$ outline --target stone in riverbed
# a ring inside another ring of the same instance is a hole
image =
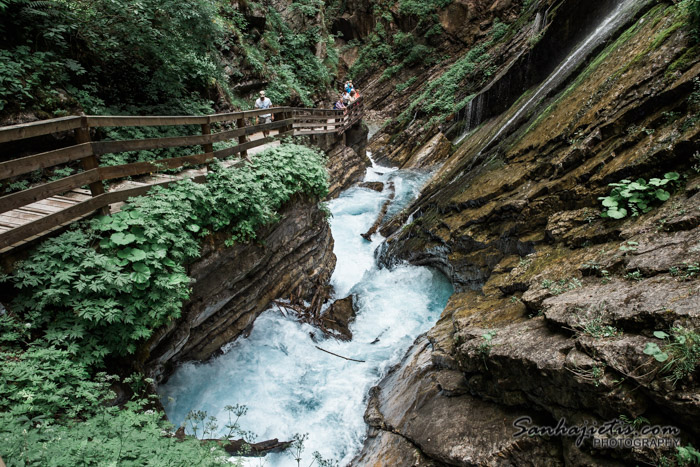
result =
[[[348,341],[352,339],[352,333],[349,327],[350,323],[355,320],[356,312],[353,306],[353,294],[348,297],[335,301],[321,317],[323,325],[329,330],[333,332],[333,336],[344,341]]]
[[[380,182],[363,182],[358,185],[358,186],[364,188],[365,188],[379,192],[383,191],[384,187],[384,183]]]

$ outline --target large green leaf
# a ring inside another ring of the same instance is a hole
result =
[[[142,263],[138,262],[140,263],[134,263],[133,266],[134,271],[147,274],[150,274],[150,269],[146,264]]]
[[[145,259],[146,259],[147,255],[143,250],[136,248],[132,248],[127,258],[128,260],[134,262],[141,261]]]
[[[143,284],[149,281],[151,274],[150,268],[142,263],[134,263],[133,266],[134,272],[131,273],[131,279],[138,283]]]
[[[670,198],[670,194],[669,192],[662,189],[657,189],[655,193],[657,199],[661,201],[665,201],[669,199]]]
[[[126,245],[133,242],[137,239],[133,234],[120,232],[117,232],[111,235],[110,240],[117,245]]]
[[[608,216],[614,219],[621,219],[627,216],[627,210],[624,208],[612,208],[607,211]]]

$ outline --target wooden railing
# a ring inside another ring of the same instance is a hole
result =
[[[131,197],[146,194],[153,186],[170,184],[178,179],[149,183],[144,186],[105,192],[103,181],[156,173],[164,170],[206,164],[216,159],[224,159],[236,154],[246,158],[250,149],[267,144],[282,136],[330,134],[342,135],[347,129],[362,118],[362,100],[346,110],[311,109],[284,107],[201,116],[74,116],[0,128],[0,143],[13,142],[29,138],[74,130],[75,144],[63,148],[0,162],[0,181],[74,161],[81,161],[82,172],[25,189],[0,197],[0,216],[5,216],[5,224],[0,218],[0,253],[98,211],[108,212],[109,205],[124,201]],[[183,126],[181,125],[201,125],[201,134],[196,135],[115,141],[92,141],[90,128],[117,127]],[[99,166],[99,156],[112,153],[190,146],[201,146],[202,153],[186,156],[112,166]],[[30,212],[30,205],[84,186],[89,186],[90,198],[25,223],[20,220],[37,216],[36,210]],[[248,120],[265,114],[274,114],[274,122],[249,125]],[[238,145],[214,151],[213,143],[236,140]],[[276,135],[249,141],[249,135],[276,130]],[[212,133],[213,126],[225,123],[227,129]],[[10,213],[17,222],[8,223]],[[194,181],[203,181],[204,176],[197,176]]]

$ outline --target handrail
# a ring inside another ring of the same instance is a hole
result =
[[[43,169],[81,159],[83,172],[26,189],[0,197],[0,215],[7,212],[85,185],[90,185],[91,198],[54,213],[0,233],[0,253],[16,243],[48,232],[97,210],[105,210],[109,205],[139,194],[145,194],[152,186],[166,184],[172,181],[105,193],[102,185],[104,181],[158,172],[167,169],[175,169],[189,165],[205,164],[237,154],[246,157],[248,150],[271,142],[280,137],[294,135],[342,134],[363,117],[363,104],[361,98],[346,110],[281,107],[198,116],[72,116],[4,127],[0,127],[0,144],[58,132],[75,131],[75,145],[0,162],[0,180],[16,177],[39,169]],[[200,125],[202,133],[197,135],[114,141],[91,141],[90,128],[142,126],[178,126]],[[201,146],[202,152],[194,155],[112,166],[99,166],[98,159],[100,155],[119,152],[186,146]],[[247,126],[246,119],[271,113],[276,117],[273,122]],[[247,136],[262,131],[277,130],[277,135],[249,141]],[[212,143],[237,140],[236,146],[214,151]],[[230,122],[234,128],[212,133],[212,123]]]

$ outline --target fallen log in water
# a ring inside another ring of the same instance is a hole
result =
[[[385,201],[375,222],[371,228],[365,233],[360,235],[367,241],[371,241],[371,237],[378,229],[380,225],[388,210],[389,205],[393,200],[395,196],[395,187],[393,182],[389,182],[388,186],[391,191],[389,198]]]

